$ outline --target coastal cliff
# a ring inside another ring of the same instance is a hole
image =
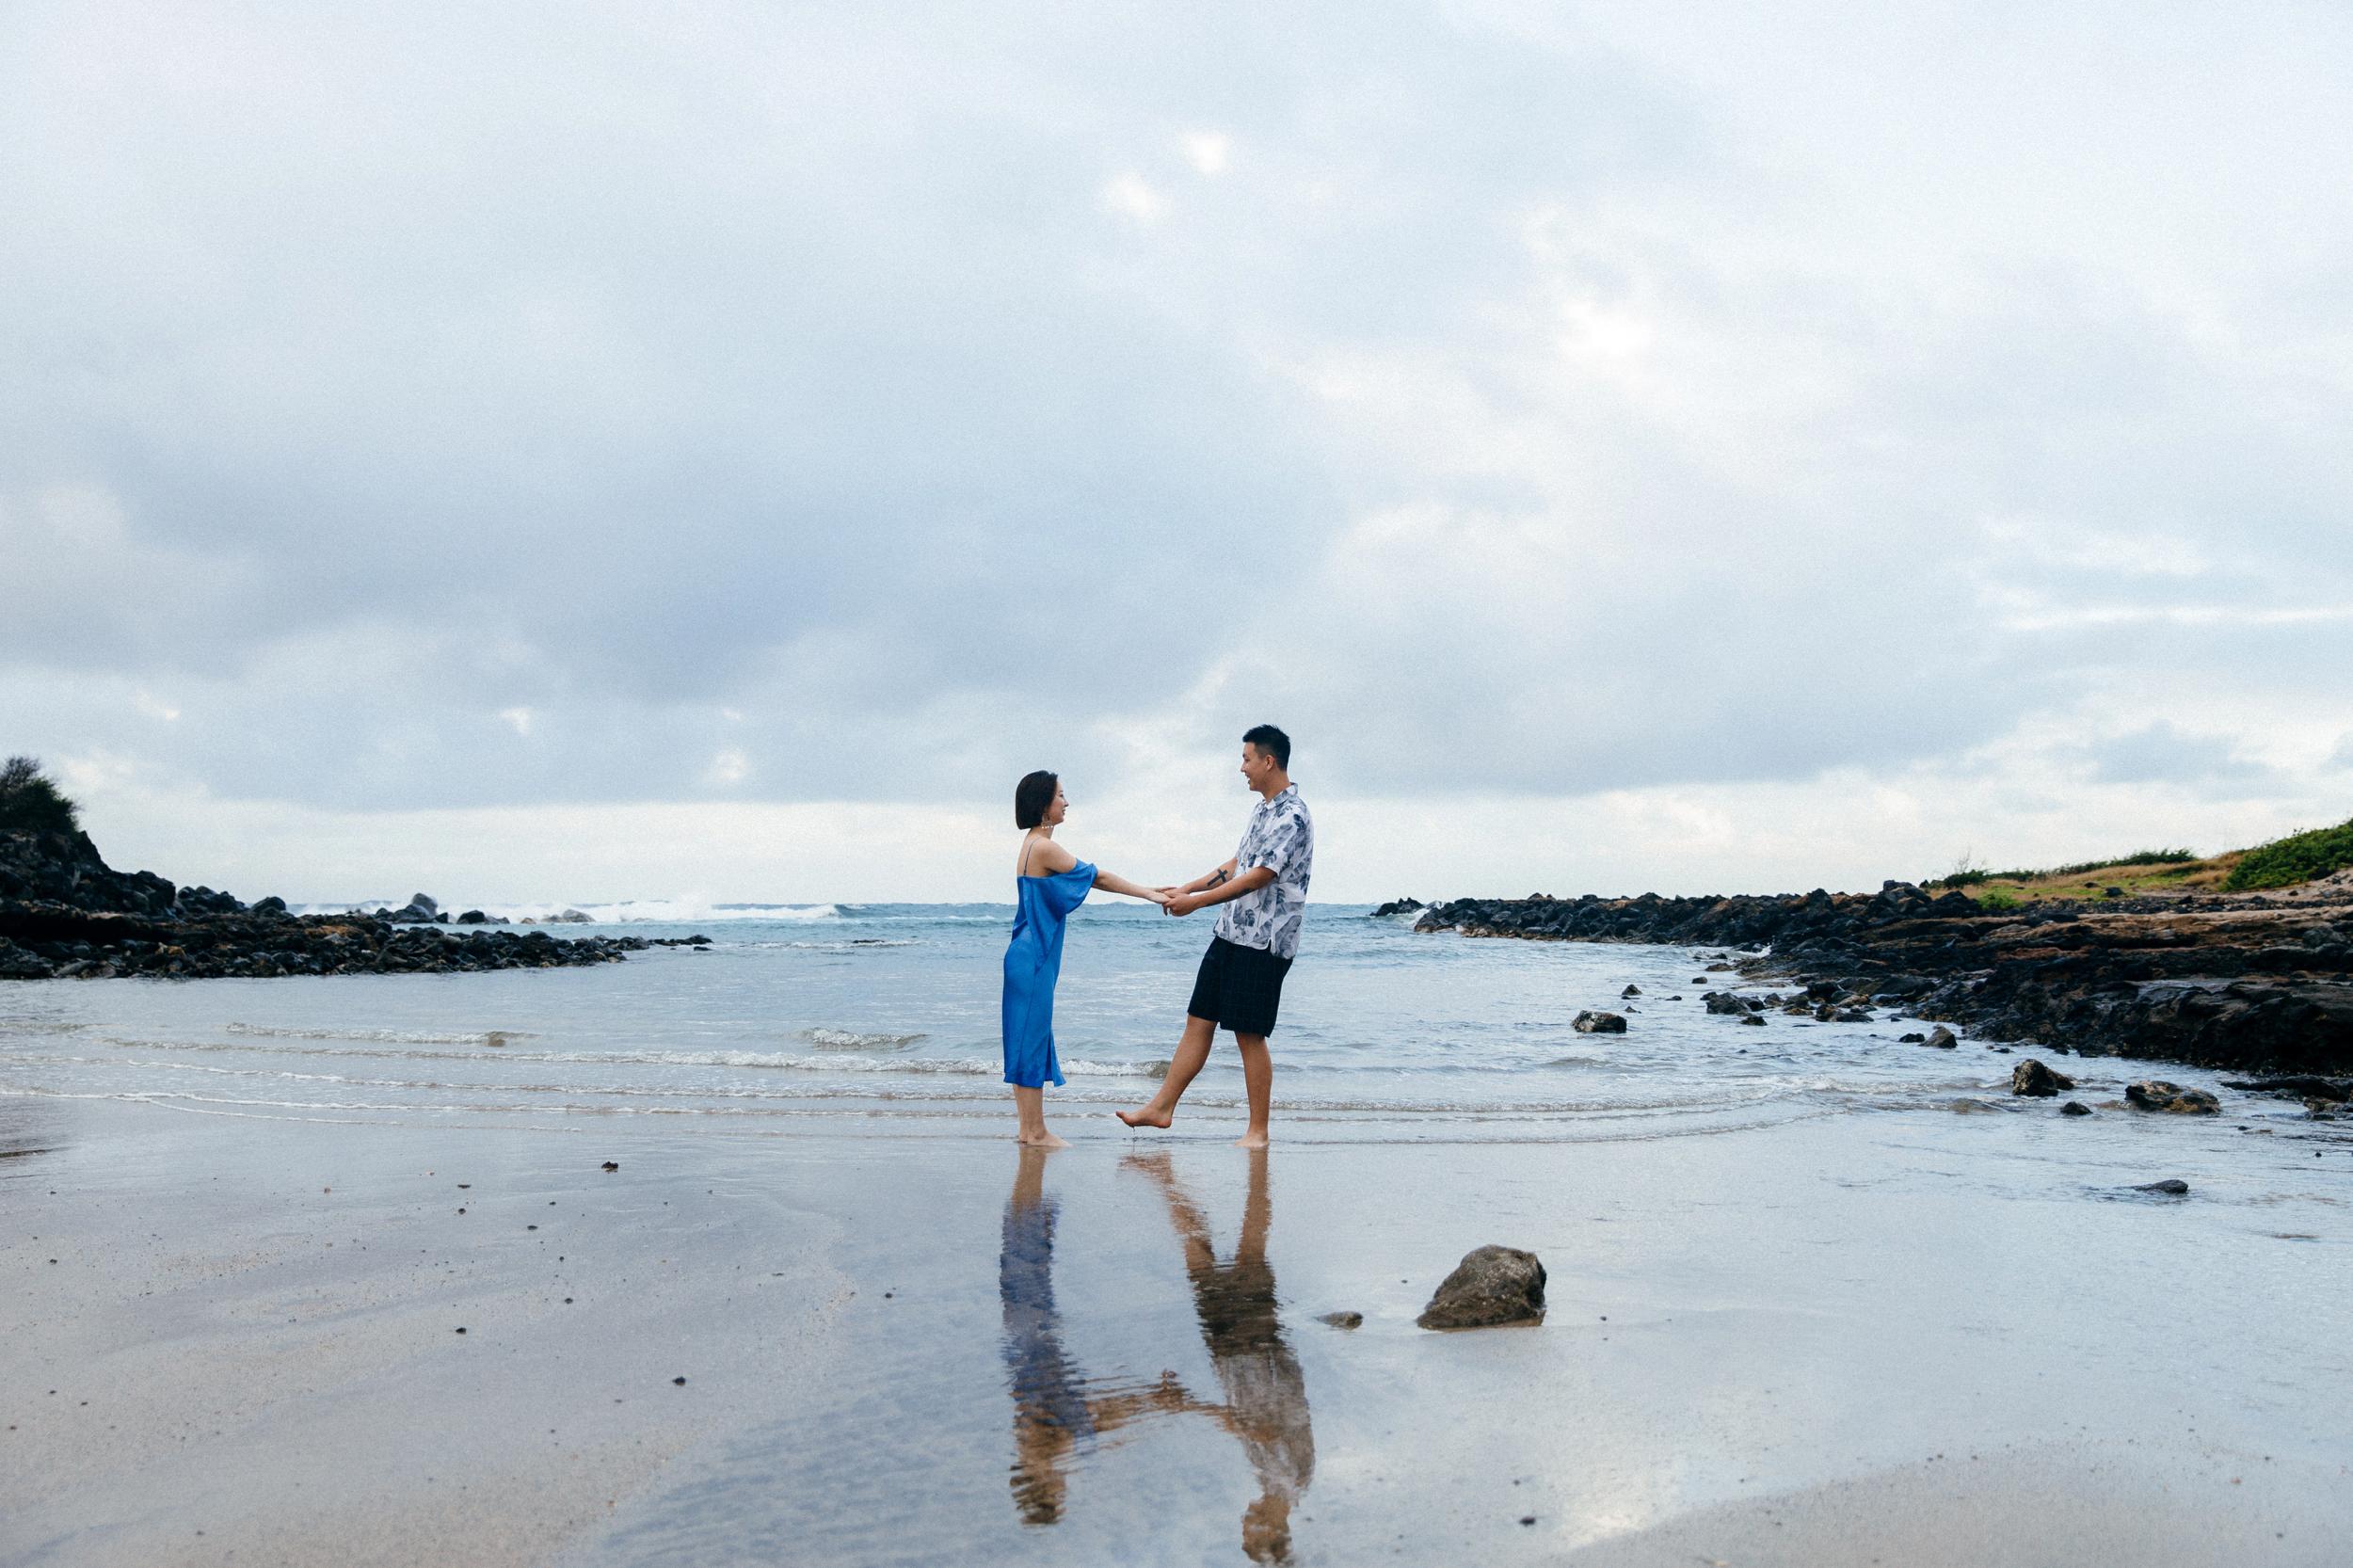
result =
[[[1417,931],[1539,940],[1657,943],[1738,951],[1714,956],[1747,980],[1790,982],[1807,989],[1805,1007],[1901,1004],[1910,1015],[1960,1024],[1987,1038],[2031,1043],[2057,1051],[2164,1059],[2241,1073],[2314,1077],[2353,1073],[2353,887],[2341,875],[2288,895],[2121,898],[1992,909],[1955,890],[1934,895],[1913,885],[1890,882],[1878,893],[1696,898],[1461,899],[1429,905],[1416,920]]]
[[[186,978],[452,971],[612,963],[655,943],[637,937],[553,938],[547,934],[483,930],[474,911],[459,918],[464,930],[454,932],[423,895],[399,911],[295,916],[274,896],[250,904],[204,886],[181,887],[152,872],[121,872],[107,865],[68,803],[25,759],[14,759],[0,775],[0,980],[141,976]]]

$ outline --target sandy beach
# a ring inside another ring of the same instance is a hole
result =
[[[1367,1560],[1683,1563],[2335,1563],[2353,1528],[2341,1420],[2349,1365],[2332,1322],[2353,1280],[2345,1146],[2115,1118],[2049,1179],[2050,1120],[1954,1113],[1808,1119],[1742,1132],[1582,1144],[1293,1142],[1254,1167],[1206,1122],[1153,1143],[1075,1124],[1079,1145],[1030,1168],[1001,1140],[946,1124],[841,1124],[783,1137],[241,1118],[129,1102],[16,1098],[5,1103],[6,1474],[0,1560],[11,1564],[792,1562]],[[1491,1240],[1537,1250],[1550,1271],[1549,1318],[1539,1327],[1433,1336],[1411,1320],[1462,1251]],[[2187,1176],[2186,1200],[2129,1191],[2155,1175]]]

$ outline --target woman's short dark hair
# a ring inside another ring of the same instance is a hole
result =
[[[1272,756],[1279,768],[1287,771],[1290,753],[1290,740],[1282,729],[1270,724],[1260,724],[1250,728],[1242,738],[1244,743],[1255,746],[1263,755]]]
[[[1017,783],[1015,800],[1016,825],[1025,830],[1040,826],[1059,787],[1058,774],[1042,770],[1029,773]]]

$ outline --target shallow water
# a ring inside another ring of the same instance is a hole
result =
[[[936,1132],[1004,1117],[997,1033],[999,970],[1010,909],[985,904],[723,909],[695,927],[652,921],[590,928],[714,937],[708,951],[655,950],[609,968],[472,975],[18,985],[0,990],[0,1088],[24,1094],[137,1096],[196,1112],[347,1118],[438,1116],[555,1126],[584,1117],[680,1116],[746,1130],[776,1130],[845,1114],[895,1117]],[[1636,1139],[1719,1132],[1809,1116],[1940,1106],[1980,1095],[2001,1112],[2009,1060],[1977,1046],[1942,1053],[1897,1045],[1906,1023],[1822,1024],[1775,1014],[1763,1030],[1705,1014],[1699,993],[1737,977],[1704,968],[1722,956],[1673,948],[1544,944],[1424,936],[1359,908],[1318,906],[1288,989],[1277,1046],[1280,1101],[1291,1137],[1353,1139]],[[1140,1101],[1173,1047],[1208,921],[1091,904],[1074,919],[1058,1003],[1057,1035],[1068,1082],[1048,1102],[1066,1117]],[[1210,1118],[1241,1103],[1233,1053],[1221,1049],[1187,1103]],[[1624,1011],[1625,1035],[1579,1035],[1570,1021],[1585,1008]],[[2088,1070],[2088,1093],[2144,1075],[2140,1064],[2103,1062]],[[2278,1102],[2252,1101],[2243,1114],[2299,1125]]]

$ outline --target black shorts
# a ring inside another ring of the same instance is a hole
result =
[[[1237,1033],[1268,1035],[1275,1027],[1283,984],[1292,961],[1262,949],[1241,946],[1220,936],[1214,937],[1201,963],[1187,1010],[1190,1016],[1209,1020]]]

